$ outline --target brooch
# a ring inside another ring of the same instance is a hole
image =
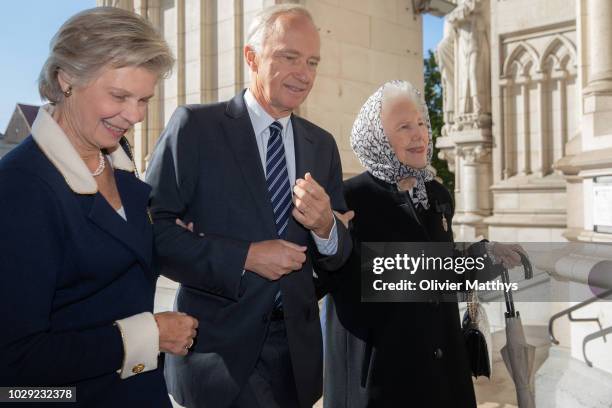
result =
[[[451,214],[452,212],[452,208],[450,204],[448,203],[440,203],[436,201],[435,206],[436,212],[441,213],[442,217],[442,226],[445,232],[448,232],[449,227],[448,222],[447,214]]]

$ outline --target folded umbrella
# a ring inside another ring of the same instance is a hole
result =
[[[506,303],[506,311],[505,315],[506,329],[506,344],[501,350],[501,354],[505,364],[515,384],[518,408],[535,408],[535,390],[534,379],[535,346],[528,344],[526,340],[519,312],[515,310],[512,296],[512,292],[509,288],[504,294]],[[529,280],[533,275],[531,264],[525,255],[520,254],[525,272],[525,277]],[[509,277],[507,269],[502,272],[502,281],[509,284]]]

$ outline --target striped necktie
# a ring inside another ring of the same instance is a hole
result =
[[[266,182],[270,201],[273,209],[277,233],[279,238],[285,238],[292,205],[290,184],[287,167],[283,142],[281,135],[282,133],[282,125],[276,121],[269,126],[270,134],[267,147],[266,164]]]
[[[276,121],[269,126],[270,135],[267,146],[266,163],[266,182],[270,201],[272,205],[277,233],[279,238],[285,238],[292,206],[290,183],[288,173],[282,136],[282,125]],[[278,308],[282,306],[282,299],[280,289],[275,296],[274,304],[274,308]]]

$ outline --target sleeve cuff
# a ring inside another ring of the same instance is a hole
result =
[[[325,239],[318,236],[313,232],[311,230],[311,234],[315,242],[317,248],[319,252],[323,255],[328,256],[335,255],[337,251],[338,243],[338,239],[336,223],[336,217],[333,217],[333,225],[329,237]]]
[[[120,379],[125,379],[140,373],[155,370],[157,366],[159,351],[159,330],[152,313],[148,312],[144,312],[115,322],[120,331],[123,343],[124,353],[123,363],[121,369],[117,371],[120,375]]]

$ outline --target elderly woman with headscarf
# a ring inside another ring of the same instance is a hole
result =
[[[137,178],[125,134],[144,118],[148,101],[153,97],[156,84],[173,66],[173,58],[167,44],[145,19],[133,13],[115,8],[97,8],[81,12],[65,22],[51,42],[50,54],[41,72],[39,83],[41,96],[52,103],[40,108],[32,127],[32,134],[0,161],[0,229],[4,237],[0,254],[0,308],[2,312],[0,336],[0,386],[76,387],[76,391],[47,394],[77,401],[72,406],[103,407],[171,407],[162,371],[157,369],[160,351],[186,355],[196,336],[197,320],[182,313],[170,312],[152,314],[157,276],[152,267],[153,238],[151,221],[147,209],[150,187]]]
[[[420,93],[409,82],[391,81],[380,87],[364,104],[353,126],[350,145],[367,171],[345,181],[344,192],[348,208],[355,212],[341,216],[345,220],[351,219],[351,234],[355,241],[352,257],[337,275],[340,279],[333,283],[326,313],[327,323],[326,332],[324,406],[328,408],[401,407],[474,407],[476,403],[466,350],[460,328],[458,302],[400,303],[362,303],[360,296],[360,242],[452,242],[453,201],[447,189],[435,179],[429,165],[433,147],[427,107]],[[521,258],[512,249],[500,244],[495,253],[506,265],[517,265]]]

